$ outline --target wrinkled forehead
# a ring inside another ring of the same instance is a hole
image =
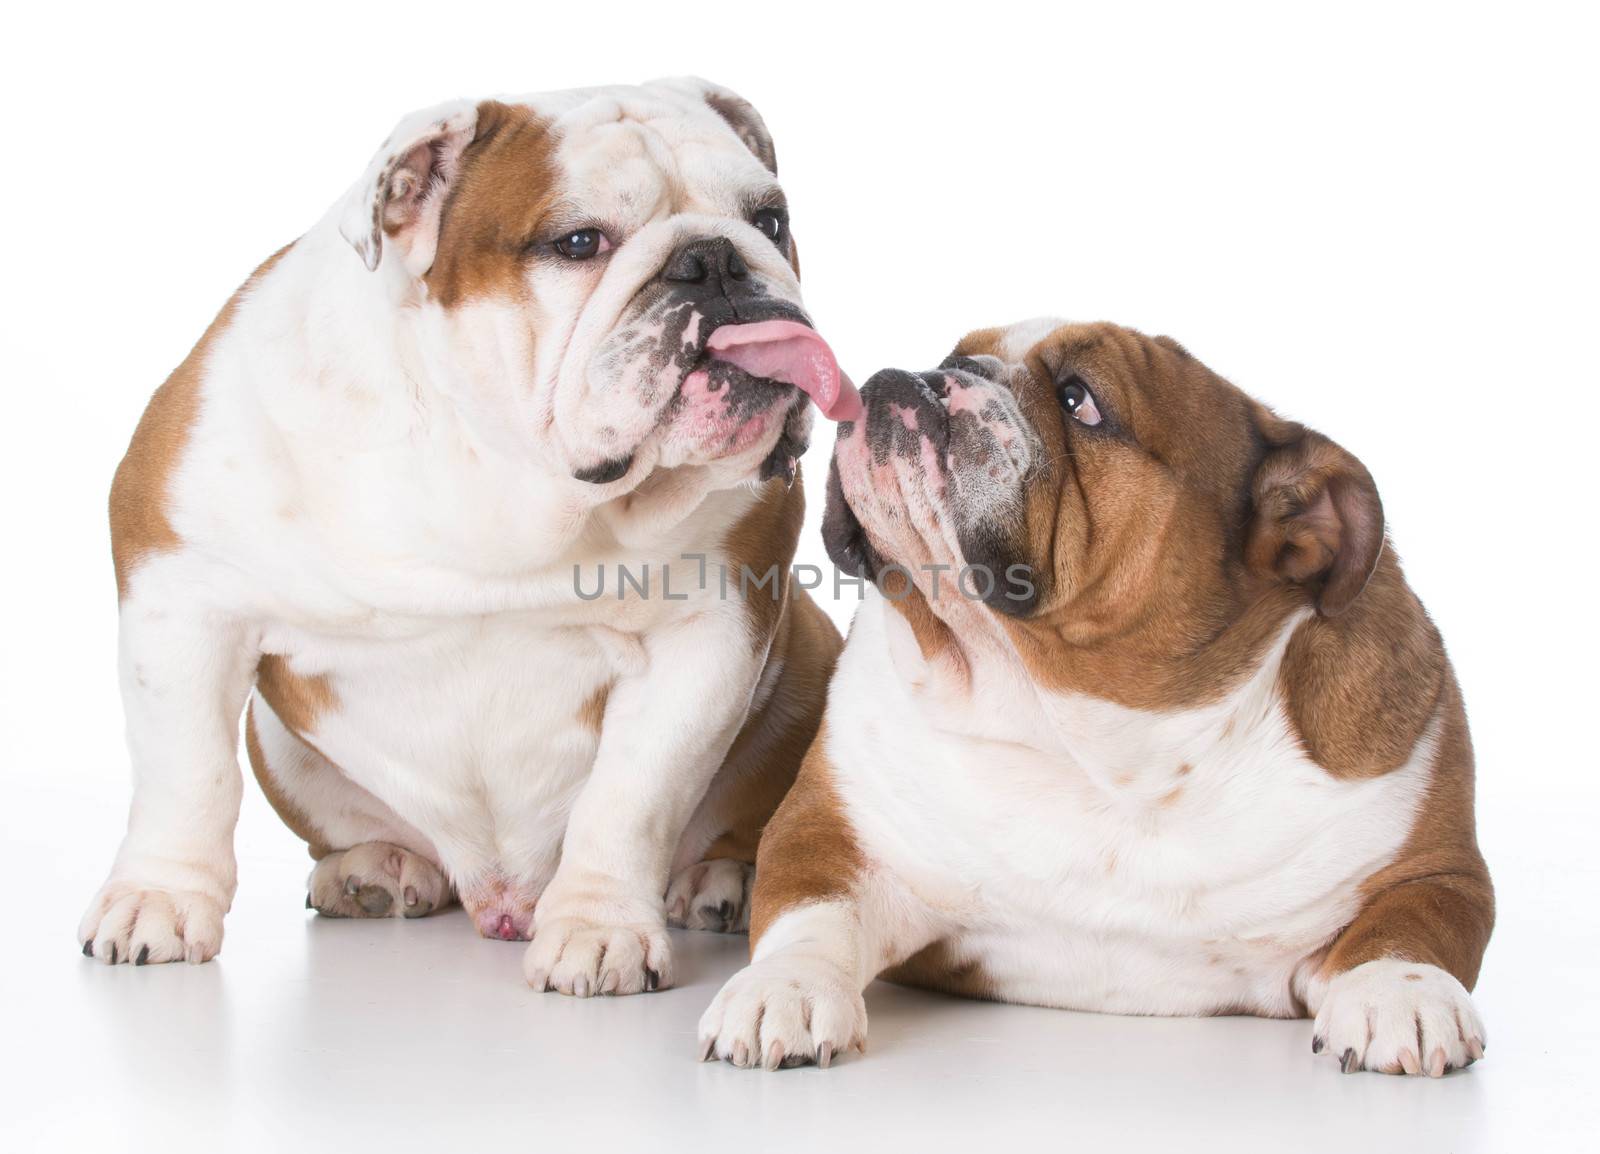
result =
[[[778,182],[701,94],[668,87],[642,86],[575,90],[527,97],[517,100],[551,125],[556,143],[553,157],[568,207],[595,215],[597,223],[627,224],[678,213],[743,216],[778,196]]]

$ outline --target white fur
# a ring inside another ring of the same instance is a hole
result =
[[[1318,1050],[1339,1062],[1346,1073],[1360,1069],[1441,1077],[1447,1070],[1466,1066],[1484,1055],[1486,1032],[1466,990],[1455,977],[1436,966],[1383,957],[1357,966],[1327,982],[1313,1028]]]
[[[334,815],[332,835],[390,842],[438,861],[462,893],[513,881],[525,897],[543,892],[529,973],[568,991],[599,988],[611,978],[585,966],[608,937],[643,943],[635,968],[612,988],[638,988],[650,967],[667,980],[662,898],[677,841],[748,709],[765,657],[752,651],[739,602],[697,587],[683,553],[707,554],[714,575],[722,538],[756,498],[747,484],[764,447],[736,459],[697,458],[656,424],[670,396],[635,396],[590,368],[627,302],[680,239],[712,233],[733,238],[774,295],[796,300],[795,274],[768,240],[742,220],[746,196],[774,182],[689,83],[528,99],[562,134],[557,160],[569,199],[627,234],[608,261],[569,267],[533,261],[524,304],[491,299],[448,311],[429,300],[423,280],[432,240],[414,230],[376,240],[363,229],[383,167],[432,131],[469,131],[476,106],[458,104],[408,117],[350,192],[246,292],[204,365],[199,415],[169,486],[168,516],[183,548],[146,557],[131,573],[121,612],[121,677],[136,784],[128,835],[79,932],[106,958],[142,940],[125,905],[142,901],[164,952],[201,961],[215,953],[236,882],[232,838],[241,793],[235,730],[261,654],[280,655],[298,677],[326,676],[336,701],[301,743],[258,699],[257,728],[264,750]],[[633,470],[608,486],[575,481],[569,471],[602,457],[601,425],[640,439]],[[616,565],[673,569],[675,599],[614,596]],[[574,596],[574,567],[607,566],[609,594],[591,602]],[[585,700],[610,684],[601,739],[578,719]],[[187,948],[173,902],[190,907]],[[612,968],[632,955],[613,942]]]
[[[1091,697],[1050,693],[1033,683],[998,633],[971,633],[964,669],[925,663],[904,619],[874,590],[858,612],[830,691],[825,734],[833,782],[868,867],[846,902],[824,902],[781,913],[761,939],[750,967],[730,982],[701,1023],[706,1054],[768,1064],[774,1042],[790,1057],[818,1053],[818,1037],[752,1024],[763,1004],[828,997],[847,978],[861,988],[883,969],[940,940],[958,962],[976,962],[994,996],[1030,1003],[1134,1014],[1198,1014],[1234,1010],[1285,1017],[1321,1001],[1308,962],[1352,919],[1364,880],[1392,858],[1406,838],[1425,790],[1437,729],[1431,725],[1403,767],[1373,780],[1339,781],[1307,758],[1285,715],[1277,683],[1281,654],[1303,617],[1291,618],[1254,673],[1213,705],[1162,713],[1133,710]],[[1450,1004],[1432,977],[1418,993],[1430,1005]],[[1351,984],[1336,981],[1326,1003],[1337,1008]]]
[[[962,946],[1017,1000],[1118,1012],[1186,1014],[1237,1006],[1268,1014],[1291,1014],[1301,962],[1347,924],[1359,901],[1359,884],[1399,850],[1423,792],[1434,736],[1426,735],[1404,768],[1366,781],[1337,781],[1304,755],[1285,717],[1277,689],[1278,661],[1297,620],[1291,620],[1254,675],[1215,705],[1163,714],[1131,710],[1098,699],[1044,693],[1020,678],[1013,659],[975,660],[970,699],[908,688],[908,678],[927,679],[913,647],[888,643],[907,626],[880,597],[871,597],[858,614],[830,698],[827,735],[838,787],[867,854],[906,881],[933,910],[962,928]]]

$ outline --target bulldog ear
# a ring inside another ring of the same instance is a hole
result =
[[[1384,519],[1380,498],[1370,474],[1358,459],[1326,437],[1260,409],[1256,421],[1269,448],[1253,479],[1253,513],[1246,539],[1246,563],[1256,572],[1297,584],[1319,586],[1317,605],[1320,614],[1332,617],[1346,610],[1363,590],[1377,566],[1384,543]]]
[[[773,175],[777,175],[777,160],[772,137],[759,113],[752,104],[731,90],[698,77],[683,77],[667,82],[677,87],[698,93],[708,106],[724,120],[744,144]]]
[[[339,231],[361,257],[369,271],[378,268],[387,237],[403,255],[413,275],[422,275],[432,264],[442,206],[457,175],[462,153],[475,136],[479,105],[469,101],[456,101],[413,113],[402,119],[370,162],[360,181],[348,192],[339,216]]]

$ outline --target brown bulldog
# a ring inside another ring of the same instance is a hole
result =
[[[1493,923],[1492,887],[1474,837],[1472,752],[1461,697],[1441,640],[1386,544],[1379,493],[1363,464],[1327,437],[1279,417],[1206,368],[1175,342],[1108,325],[1032,324],[971,334],[936,372],[880,372],[863,392],[865,416],[840,427],[825,530],[835,561],[878,585],[857,616],[832,684],[822,730],[761,845],[752,919],[752,964],[728,982],[701,1021],[702,1056],[770,1067],[830,1059],[866,1036],[862,990],[876,975],[997,1000],[1135,1014],[1313,1016],[1312,1051],[1330,1053],[1344,1069],[1438,1075],[1482,1057],[1486,1034],[1469,997]]]

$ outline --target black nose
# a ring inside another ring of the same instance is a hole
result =
[[[714,278],[741,281],[747,278],[749,270],[733,243],[725,237],[706,237],[684,242],[672,253],[663,269],[661,276],[666,281],[685,284],[703,284]]]

